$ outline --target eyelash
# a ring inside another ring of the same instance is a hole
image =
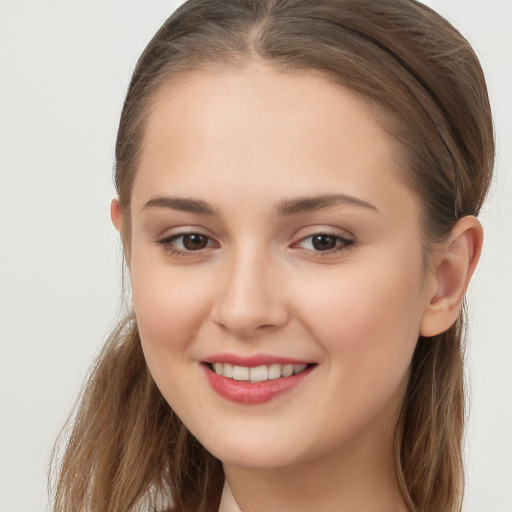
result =
[[[318,232],[303,238],[297,242],[291,245],[295,248],[306,241],[311,239],[312,243],[315,237],[327,237],[331,239],[334,239],[336,244],[333,248],[321,251],[321,250],[308,249],[302,248],[304,250],[309,252],[310,251],[321,257],[332,255],[347,250],[353,246],[355,242],[354,240],[351,240],[338,235],[327,232]]]
[[[174,256],[181,257],[191,257],[195,255],[194,253],[199,253],[204,250],[218,247],[219,244],[210,237],[198,232],[188,232],[186,233],[180,233],[158,240],[157,244],[163,248],[168,253]],[[312,252],[321,257],[335,254],[350,249],[356,241],[345,238],[341,236],[326,232],[318,232],[303,238],[291,245],[291,247],[301,249],[308,252]],[[177,248],[173,243],[177,240],[184,238],[186,236],[199,236],[207,239],[207,246],[196,250],[185,250]],[[322,251],[321,250],[307,249],[299,246],[306,241],[320,236],[332,238],[336,239],[336,244],[333,248]],[[213,245],[209,244],[213,241]]]
[[[178,233],[178,234],[169,236],[157,241],[157,244],[161,246],[168,253],[174,256],[183,257],[187,257],[194,256],[194,253],[200,253],[202,250],[212,248],[210,244],[213,240],[212,238],[208,236],[198,232],[187,232],[185,233]],[[196,250],[185,250],[177,248],[173,243],[178,240],[183,238],[187,236],[198,236],[203,237],[207,239],[207,246],[203,248]],[[214,246],[218,246],[218,243],[214,242]]]

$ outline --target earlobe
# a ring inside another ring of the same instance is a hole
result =
[[[445,331],[455,323],[467,288],[480,256],[483,239],[483,232],[481,224],[474,216],[465,216],[457,222],[446,241],[442,243],[440,249],[435,253],[431,279],[435,281],[430,285],[431,297],[426,296],[427,302],[420,328],[420,335],[427,337],[435,336]]]
[[[114,197],[116,198],[112,199],[110,209],[112,222],[116,230],[121,233],[122,229],[123,220],[122,211],[118,197]]]

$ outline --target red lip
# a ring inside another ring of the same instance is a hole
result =
[[[213,363],[226,363],[234,365],[247,367],[251,368],[265,365],[278,364],[284,365],[289,364],[297,365],[304,364],[311,364],[311,361],[302,360],[276,356],[264,354],[260,354],[251,356],[243,356],[232,354],[216,354],[207,358],[202,362]]]
[[[288,377],[283,377],[273,380],[252,383],[244,381],[239,381],[219,375],[212,370],[208,364],[202,364],[207,379],[212,388],[221,396],[231,401],[242,404],[261,404],[267,402],[276,397],[295,387],[311,373],[315,366],[311,366],[302,372]],[[234,364],[224,358],[223,362]],[[277,363],[276,359],[273,357],[272,362]],[[256,363],[250,367],[258,366]],[[243,366],[249,366],[246,362]]]

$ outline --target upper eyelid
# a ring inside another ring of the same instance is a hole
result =
[[[217,241],[211,237],[202,233],[195,231],[191,231],[187,232],[182,232],[162,237],[156,240],[156,245],[160,247],[163,251],[169,255],[176,257],[197,258],[205,255],[206,252],[217,248],[219,245]],[[204,236],[209,240],[205,247],[194,250],[187,249],[184,245],[180,247],[174,241],[185,236],[194,234]],[[209,244],[213,241],[213,246]]]
[[[185,231],[187,232],[181,231],[183,232],[161,236],[157,241],[157,243],[170,242],[188,235],[198,235],[206,237],[210,241],[214,241],[212,242],[218,243],[215,238],[207,234],[197,231]]]
[[[352,234],[347,233],[347,234],[343,233],[335,232],[335,230],[323,229],[319,229],[299,237],[301,240],[315,236],[321,235],[330,236],[338,238],[349,239],[354,238]]]
[[[288,245],[292,246],[298,244],[312,237],[320,235],[330,236],[347,242],[354,243],[356,240],[352,234],[347,232],[343,233],[336,232],[337,228],[317,228],[315,230],[301,236],[296,236],[293,241]],[[164,242],[170,242],[184,236],[197,234],[206,237],[211,241],[219,245],[220,245],[219,241],[205,230],[200,228],[192,227],[189,229],[182,229],[174,233],[159,236],[156,242],[161,245]],[[308,229],[312,228],[312,226],[307,228]]]
[[[176,238],[187,235],[194,234],[202,235],[215,240],[215,238],[208,230],[201,227],[193,226],[189,228],[183,227],[169,228],[163,231],[161,235],[157,235],[158,240],[162,240]]]
[[[293,242],[296,243],[302,241],[315,236],[321,235],[330,236],[352,242],[356,242],[356,237],[351,233],[345,230],[342,230],[345,232],[341,233],[339,232],[339,228],[323,228],[325,229],[320,228],[306,234],[302,235],[296,237],[297,242]]]
[[[350,238],[342,235],[325,232],[316,232],[318,233],[313,233],[313,234],[302,237],[292,244],[293,245],[298,244],[316,236],[327,236],[335,238],[344,242],[348,244],[352,244],[356,241],[352,238]]]

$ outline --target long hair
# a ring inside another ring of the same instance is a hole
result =
[[[399,142],[402,177],[421,199],[425,252],[436,241],[444,239],[461,216],[479,214],[491,180],[494,158],[493,128],[485,80],[477,58],[464,37],[436,12],[413,0],[190,0],[180,7],[164,24],[142,53],[131,80],[121,116],[116,147],[115,182],[125,220],[123,238],[126,256],[129,261],[130,200],[147,112],[159,88],[210,66],[241,66],[254,59],[288,72],[312,70],[355,92],[368,105],[378,121]],[[222,465],[194,439],[157,390],[143,358],[135,317],[129,314],[112,334],[95,363],[70,424],[70,431],[55,489],[55,511],[131,511],[161,503],[180,512],[217,510],[223,480]],[[462,444],[465,409],[463,360],[465,319],[463,307],[456,324],[439,336],[419,338],[411,364],[410,379],[397,424],[394,443],[396,478],[409,512],[455,512],[461,509],[463,490]]]

